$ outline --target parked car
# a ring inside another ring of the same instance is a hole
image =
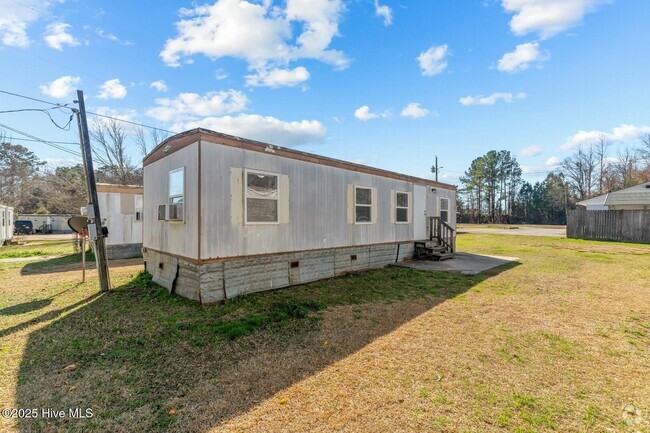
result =
[[[35,233],[32,221],[26,220],[16,220],[14,223],[14,234],[33,234]]]

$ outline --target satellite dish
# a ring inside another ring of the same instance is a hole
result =
[[[69,226],[74,232],[79,233],[87,228],[89,222],[87,217],[83,216],[74,216],[68,219],[68,224]]]

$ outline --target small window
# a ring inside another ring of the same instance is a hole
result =
[[[136,211],[135,216],[135,220],[137,221],[141,221],[143,218],[143,213],[140,211]]]
[[[269,224],[278,223],[279,195],[278,180],[278,175],[259,172],[246,171],[246,187],[245,191],[246,203],[246,222],[249,223]]]
[[[169,204],[184,204],[184,168],[179,168],[169,172]]]
[[[164,221],[166,218],[166,204],[159,204],[158,209],[158,220],[160,221]]]
[[[355,223],[372,223],[372,190],[369,188],[359,187],[355,187]]]
[[[395,221],[398,223],[408,223],[409,205],[409,194],[402,192],[396,192],[396,217]]]
[[[440,198],[440,216],[443,222],[449,223],[449,199],[447,198]]]

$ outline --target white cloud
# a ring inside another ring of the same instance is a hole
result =
[[[559,149],[567,151],[583,146],[587,146],[591,144],[595,144],[602,138],[611,142],[619,142],[624,143],[638,140],[650,133],[650,126],[637,126],[629,124],[621,124],[620,126],[613,128],[611,132],[607,132],[595,130],[588,131],[582,130],[571,136],[567,140]]]
[[[19,3],[14,0],[0,0],[0,43],[7,46],[22,47],[28,47],[31,41],[27,33],[27,29],[29,24],[38,20],[46,13],[51,4],[50,0],[22,0]]]
[[[246,83],[248,86],[259,87],[257,86],[275,88],[284,86],[285,87],[293,87],[306,81],[309,79],[310,75],[307,69],[301,66],[294,69],[277,69],[267,70],[264,68],[257,70],[256,74],[246,75]]]
[[[104,39],[121,44],[119,45],[130,46],[134,44],[132,42],[123,40],[119,38],[115,35],[111,33],[109,33],[105,31],[101,28],[96,28],[95,30],[95,34]]]
[[[446,59],[448,52],[448,47],[447,43],[442,45],[432,46],[426,51],[421,53],[417,58],[417,60],[422,71],[422,75],[429,76],[433,76],[438,74],[445,70],[448,64]]]
[[[176,121],[174,122],[193,121],[197,121],[196,117],[203,117],[216,116],[243,111],[246,107],[248,103],[248,98],[244,93],[234,90],[210,92],[203,96],[195,93],[181,93],[175,99],[167,98],[160,98],[155,100],[157,107],[151,108],[145,113],[150,117],[162,122]]]
[[[168,88],[168,87],[164,81],[165,80],[158,80],[151,83],[150,86],[158,91],[163,92],[167,92]]]
[[[44,40],[46,41],[47,45],[56,50],[62,51],[64,45],[75,46],[80,45],[79,41],[70,34],[67,31],[72,28],[68,23],[54,23],[47,25]]]
[[[550,167],[555,167],[560,164],[560,160],[559,158],[555,156],[552,156],[548,158],[546,162],[546,165]]]
[[[405,117],[418,118],[424,117],[429,114],[429,110],[425,108],[421,107],[419,103],[410,103],[404,107],[401,112],[401,116]]]
[[[382,113],[375,113],[371,112],[369,106],[365,105],[360,107],[354,111],[354,115],[358,120],[366,121],[377,118],[385,118],[389,116],[389,113],[386,111]]]
[[[385,26],[390,26],[392,23],[392,11],[390,7],[385,5],[380,5],[378,1],[379,0],[375,0],[374,3],[375,8],[375,12],[378,17],[382,18]]]
[[[112,79],[104,82],[100,88],[100,92],[98,96],[99,99],[123,99],[127,94],[127,90],[125,86],[121,84],[119,79]]]
[[[326,135],[326,129],[322,123],[316,120],[284,121],[273,117],[254,114],[240,114],[235,116],[209,117],[199,120],[174,125],[172,129],[180,131],[200,127],[211,129],[219,132],[289,147],[322,141]]]
[[[519,150],[518,154],[523,157],[534,157],[539,155],[543,153],[544,152],[544,148],[540,146],[536,145],[532,145],[521,149]]]
[[[228,78],[229,74],[224,70],[220,68],[215,71],[215,78],[218,80],[222,80]]]
[[[38,86],[43,94],[54,98],[61,99],[65,99],[69,97],[75,89],[75,88],[81,81],[80,77],[68,76],[62,76],[45,85]]]
[[[496,92],[488,96],[479,95],[477,96],[468,96],[460,98],[459,102],[464,106],[483,105],[493,105],[499,101],[499,100],[503,100],[505,102],[510,103],[516,100],[525,98],[526,94],[522,92],[515,94],[508,92],[507,93],[501,92]]]
[[[191,9],[181,9],[180,14],[182,18],[176,24],[178,34],[176,38],[167,40],[160,56],[168,66],[179,66],[182,59],[198,54],[204,55],[214,59],[227,56],[245,59],[252,69],[266,68],[270,69],[285,66],[292,61],[303,58],[315,59],[331,64],[340,69],[347,67],[350,62],[342,52],[329,48],[331,41],[338,33],[338,26],[344,7],[341,0],[287,0],[284,8],[268,0],[257,2],[242,0],[217,0],[211,5],[198,6]],[[299,29],[296,35],[291,29]]]
[[[540,52],[540,47],[538,42],[529,42],[523,44],[517,45],[514,51],[506,53],[498,62],[497,70],[504,72],[514,73],[526,70],[530,67],[531,63],[544,61],[548,60],[549,54]]]
[[[542,39],[547,39],[567,29],[578,25],[586,14],[594,11],[598,5],[609,3],[610,0],[502,0],[502,6],[506,12],[514,14],[510,22],[510,29],[517,35],[524,35],[536,32]]]

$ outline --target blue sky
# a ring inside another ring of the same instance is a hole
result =
[[[435,154],[442,165],[441,180],[455,183],[472,159],[492,149],[507,149],[516,154],[529,181],[540,179],[574,149],[603,135],[613,142],[612,157],[620,145],[634,145],[643,134],[650,133],[650,55],[650,3],[646,0],[411,0],[307,0],[265,1],[220,0],[210,3],[134,1],[0,0],[0,51],[3,61],[0,89],[60,103],[72,102],[76,89],[84,89],[88,110],[177,131],[199,126],[427,178]],[[0,113],[0,123],[51,141],[77,141],[76,130],[60,131],[40,112]],[[39,143],[21,142],[53,165],[70,163],[75,157]],[[0,111],[24,108],[44,108],[42,104],[0,94]],[[54,120],[65,125],[68,116],[53,110]],[[141,159],[133,145],[133,160]]]

